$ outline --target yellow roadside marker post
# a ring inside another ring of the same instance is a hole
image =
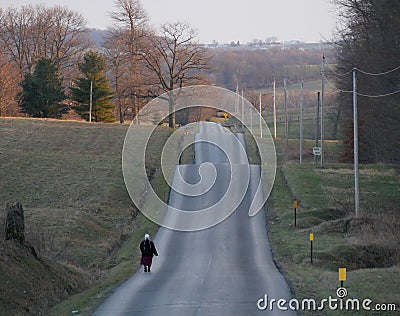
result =
[[[309,236],[310,244],[310,252],[311,264],[313,264],[313,248],[314,234],[312,233],[311,232]]]
[[[346,268],[339,268],[339,281],[341,282],[341,286],[343,289],[343,284],[345,280],[346,282]]]
[[[296,198],[295,197],[293,202],[294,212],[294,225],[296,228],[297,224],[297,211],[298,203]]]

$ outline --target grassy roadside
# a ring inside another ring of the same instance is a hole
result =
[[[288,280],[297,299],[312,298],[319,301],[330,296],[336,298],[336,290],[340,284],[338,280],[338,268],[345,266],[348,270],[347,280],[344,285],[349,293],[349,298],[370,299],[375,303],[395,303],[400,310],[400,296],[396,289],[400,288],[400,256],[398,246],[400,242],[398,210],[396,204],[400,197],[400,182],[398,171],[391,166],[379,165],[362,165],[360,171],[361,205],[363,216],[359,219],[353,218],[353,187],[352,166],[334,163],[335,158],[330,155],[330,162],[322,169],[311,162],[301,165],[296,162],[285,162],[288,155],[285,143],[277,141],[278,164],[277,173],[267,213],[268,228],[275,259]],[[365,315],[365,310],[360,312],[330,311],[326,310],[315,312],[304,312],[303,315]],[[298,217],[298,225],[294,228],[294,219],[293,200],[294,196],[299,200]],[[310,264],[310,248],[309,233],[314,233],[314,265]],[[394,315],[394,312],[370,312],[369,315]]]
[[[81,293],[72,297],[53,308],[50,315],[69,315],[74,311],[78,310],[80,315],[92,315],[98,305],[108,297],[115,288],[130,277],[140,268],[139,260],[141,255],[138,246],[146,232],[154,237],[159,227],[140,213],[139,213],[132,226],[126,240],[118,250],[112,257],[113,268],[108,271],[105,277],[100,283]],[[148,154],[151,159],[147,162],[152,170],[152,177],[150,182],[156,193],[162,200],[167,201],[169,194],[169,187],[162,173],[161,166],[161,148],[169,133],[162,132],[162,134],[156,133],[148,142],[153,143]],[[182,137],[182,131],[177,131],[177,142],[173,145],[180,147],[173,151],[177,153],[181,152],[180,148],[184,148],[192,142],[193,135]],[[173,160],[179,160],[183,163],[192,163],[193,155],[190,148],[183,153],[181,158],[174,157]],[[151,209],[155,202],[146,195],[144,197],[146,207]],[[153,148],[159,148],[157,152],[153,152]]]
[[[132,233],[129,234],[127,239],[112,259],[114,262],[114,267],[108,271],[104,279],[100,283],[79,294],[73,296],[67,300],[57,305],[50,311],[50,315],[58,316],[59,315],[72,315],[72,311],[79,311],[79,315],[92,315],[95,309],[113,290],[117,286],[129,278],[133,273],[137,271],[139,267],[140,253],[138,246],[145,233],[150,233],[153,237],[159,227],[142,215],[138,215],[132,228]]]
[[[35,306],[37,310],[48,314],[48,308],[68,296],[90,286],[87,291],[81,293],[53,308],[52,315],[70,315],[72,310],[78,309],[87,314],[112,288],[133,273],[138,266],[137,246],[146,231],[154,234],[156,226],[138,213],[126,190],[121,169],[121,152],[128,125],[114,124],[90,124],[79,122],[53,120],[0,118],[0,204],[7,202],[19,202],[24,206],[25,214],[26,238],[39,255],[39,260],[24,255],[22,251],[11,253],[3,251],[0,257],[0,277],[13,285],[5,287],[6,295],[0,299],[0,308],[12,306],[14,314],[26,314],[25,306]],[[145,162],[153,186],[162,198],[168,199],[168,190],[160,171],[160,149],[171,134],[170,129],[159,127],[149,142],[147,148],[150,160]],[[66,268],[56,281],[59,287],[65,286],[67,290],[60,290],[51,297],[46,294],[52,287],[52,280],[47,275],[53,264]],[[41,274],[27,278],[12,271],[28,271],[37,266]],[[34,289],[29,299],[37,303],[28,303],[23,292],[28,287]],[[137,130],[139,139],[147,133],[144,125]],[[0,224],[4,225],[4,212],[0,212]],[[144,185],[137,181],[138,190]],[[8,247],[1,242],[0,247]],[[47,266],[39,262],[49,262]],[[39,278],[40,282],[35,281],[34,277]],[[47,301],[40,298],[46,297]]]
[[[92,276],[92,287],[53,308],[52,315],[71,315],[72,310],[80,310],[79,315],[89,315],[116,285],[128,278],[138,267],[138,244],[144,233],[149,232],[153,235],[157,227],[144,217],[136,214],[127,195],[121,173],[120,155],[123,138],[127,126],[37,120],[1,119],[0,163],[0,202],[12,200],[22,202],[26,209],[27,234],[40,254],[58,262],[75,272],[71,280]],[[399,256],[397,249],[399,244],[398,204],[400,183],[397,169],[384,165],[361,165],[361,204],[364,218],[358,221],[352,217],[352,166],[336,163],[341,142],[326,143],[327,164],[324,169],[314,166],[311,154],[312,141],[304,142],[305,165],[292,161],[298,157],[298,141],[290,140],[288,146],[282,141],[276,141],[279,165],[273,193],[269,201],[268,226],[276,259],[290,282],[296,298],[312,298],[319,299],[335,295],[337,285],[337,267],[348,266],[348,281],[344,284],[352,297],[372,299],[376,302],[400,303]],[[159,156],[151,154],[154,159],[148,167],[154,172],[151,181],[160,196],[167,198],[168,190],[159,169]],[[311,231],[315,233],[315,263],[310,266],[308,235]],[[295,195],[299,200],[298,228],[293,227],[292,199]],[[154,150],[158,152],[163,141],[171,134],[166,128],[153,141]],[[188,164],[193,158],[189,148],[180,160]],[[327,313],[323,315],[344,315],[343,311]],[[257,154],[252,154],[252,162],[257,163]],[[191,143],[188,136],[181,145]],[[20,294],[26,288],[15,288]],[[22,287],[26,279],[21,278]],[[14,272],[12,278],[19,278]],[[29,271],[29,263],[24,267]]]

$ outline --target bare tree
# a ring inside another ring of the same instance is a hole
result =
[[[45,54],[49,57],[60,70],[74,68],[74,67],[84,51],[87,50],[92,43],[89,39],[85,19],[80,14],[70,10],[66,7],[57,6],[47,10],[47,13],[51,22],[51,32],[48,41],[43,41]]]
[[[139,0],[116,0],[115,5],[119,11],[113,11],[110,15],[115,24],[114,27],[129,30],[132,42],[130,43],[135,43],[136,36],[139,31],[146,27],[148,20],[148,16]]]
[[[197,42],[197,31],[189,26],[187,23],[178,22],[164,24],[161,28],[160,34],[148,33],[145,39],[145,43],[141,45],[140,56],[145,62],[147,68],[157,76],[159,86],[163,91],[168,93],[175,89],[188,85],[196,84],[205,82],[204,73],[200,72],[209,68],[208,64],[210,59],[205,48]],[[176,129],[175,108],[174,97],[169,93],[169,111],[174,114],[169,116],[169,127]]]
[[[110,80],[116,93],[115,98],[120,123],[123,123],[126,117],[131,113],[135,114],[137,122],[139,121],[136,115],[147,100],[153,98],[158,95],[155,87],[156,79],[152,73],[146,68],[142,59],[138,58],[137,53],[134,57],[135,64],[132,67],[132,57],[129,52],[127,41],[128,36],[126,31],[119,29],[113,29],[104,43],[104,51],[108,64]]]
[[[27,64],[28,64],[27,59],[29,60],[31,55],[30,50],[31,45],[28,45],[29,42],[30,24],[33,19],[34,21],[34,9],[30,6],[23,6],[19,10],[13,7],[0,11],[0,42],[4,47],[6,52],[10,57],[10,59],[16,63],[21,73],[21,80],[28,67]]]
[[[120,123],[124,123],[126,111],[131,108],[130,94],[131,88],[130,82],[129,67],[128,63],[129,59],[129,55],[126,50],[126,42],[124,32],[120,32],[117,30],[113,30],[110,35],[106,40],[104,44],[104,51],[110,72],[110,81],[113,85],[113,89],[115,92],[115,99]]]
[[[140,107],[139,99],[142,95],[142,91],[144,81],[141,71],[141,61],[138,56],[140,38],[144,36],[147,28],[148,16],[139,0],[116,0],[115,4],[117,11],[111,13],[111,17],[114,22],[113,26],[110,30],[111,35],[106,42],[105,46],[110,54],[107,55],[111,58],[111,62],[115,72],[114,81],[117,94],[120,117],[121,124],[124,120],[123,113],[123,105],[122,100],[130,102],[126,106],[134,109],[137,121],[139,124],[139,118],[138,114]],[[119,80],[119,76],[124,76],[125,85]]]
[[[18,70],[15,64],[9,63],[0,52],[0,116],[16,116],[18,113],[18,105],[16,99],[17,95],[21,88],[19,85],[19,75]]]
[[[359,157],[360,162],[371,163],[386,162],[400,164],[400,135],[398,131],[398,123],[400,119],[399,104],[400,99],[399,94],[391,94],[400,88],[399,80],[400,74],[397,68],[400,63],[400,18],[400,2],[395,0],[335,0],[334,2],[338,7],[340,25],[337,34],[337,45],[338,73],[345,73],[355,68],[360,69],[357,73],[357,92],[364,95],[358,98]],[[353,161],[353,117],[352,94],[340,93],[339,108],[341,118],[347,126],[345,137],[345,149],[344,160]],[[347,91],[352,90],[353,82],[351,76],[337,76],[336,81],[341,89]],[[371,76],[370,73],[382,73],[387,72],[383,75]],[[365,95],[382,97],[366,97]],[[397,71],[387,71],[395,68]]]
[[[89,41],[87,35],[88,32],[85,26],[85,21],[81,15],[72,11],[65,7],[58,6],[51,8],[47,8],[42,5],[32,6],[21,6],[19,9],[12,7],[0,11],[0,42],[4,47],[11,61],[15,62],[18,66],[22,79],[23,74],[27,72],[31,73],[38,60],[42,58],[49,58],[61,71],[72,67],[76,64],[77,58],[88,46]]]

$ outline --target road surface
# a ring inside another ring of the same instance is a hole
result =
[[[226,220],[215,226],[207,229],[193,232],[176,231],[160,228],[154,239],[159,255],[153,259],[152,273],[144,273],[142,269],[135,273],[131,278],[116,289],[113,294],[100,305],[94,315],[160,315],[164,316],[195,315],[241,316],[252,315],[296,315],[292,312],[281,312],[275,307],[273,311],[258,309],[257,302],[267,294],[269,298],[291,300],[290,292],[286,282],[273,263],[270,246],[267,237],[265,226],[266,221],[264,211],[251,218],[247,214],[259,180],[259,167],[250,165],[250,182],[244,198],[238,207]],[[212,162],[218,174],[212,188],[201,197],[187,196],[171,191],[170,205],[189,211],[199,210],[214,204],[223,197],[229,185],[229,181],[243,181],[241,177],[231,175],[226,153],[217,147],[205,142],[201,142],[195,145],[196,164],[176,167],[186,181],[196,183],[199,179],[199,166],[205,162]],[[223,140],[229,149],[235,154],[232,163],[236,165],[247,165],[247,158],[238,151],[232,138],[233,134],[226,134],[222,128],[211,123],[200,123],[200,130],[195,139]],[[238,140],[243,143],[243,135],[237,135]]]

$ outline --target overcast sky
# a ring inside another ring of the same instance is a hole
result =
[[[313,42],[331,38],[335,27],[336,17],[331,0],[216,0],[141,0],[142,4],[149,15],[151,24],[156,27],[166,22],[183,21],[188,22],[199,31],[199,40],[204,43],[209,43],[214,40],[223,43],[238,41],[245,43],[254,39],[264,40],[269,37],[275,36],[280,40],[300,40],[308,42]],[[4,0],[0,0],[0,6],[4,8],[12,6],[41,3],[51,6],[58,4],[67,6],[71,9],[81,13],[87,21],[89,27],[104,29],[111,24],[109,13],[115,9],[113,0]]]

